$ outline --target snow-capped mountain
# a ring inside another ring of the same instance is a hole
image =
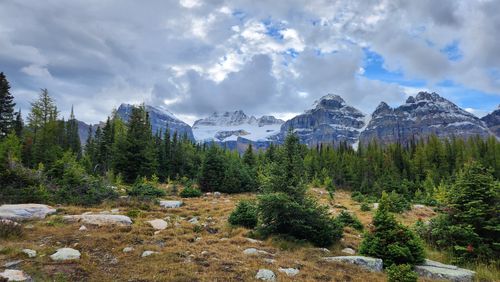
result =
[[[489,129],[497,136],[495,137],[500,138],[500,105],[499,105],[496,110],[480,119],[489,127]]]
[[[207,118],[197,120],[192,127],[195,139],[198,142],[221,142],[236,141],[242,138],[253,142],[269,140],[269,137],[280,132],[280,127],[284,121],[271,116],[265,116],[258,118],[251,116],[247,116],[243,111],[239,110],[238,111],[221,113],[215,112]]]
[[[409,142],[412,138],[418,139],[426,137],[433,134],[440,138],[448,138],[454,136],[462,138],[466,138],[478,135],[484,138],[492,134],[489,130],[479,118],[468,112],[462,109],[453,103],[435,93],[420,92],[414,97],[410,96],[404,104],[396,108],[392,108],[382,101],[372,115],[371,120],[365,130],[361,133],[360,138],[361,144],[365,144],[374,139],[383,144],[395,143],[396,142],[405,143]]]
[[[150,121],[152,126],[152,130],[155,135],[158,132],[164,132],[168,128],[172,136],[176,131],[179,136],[186,135],[190,140],[194,140],[193,133],[191,127],[187,124],[179,119],[173,114],[165,108],[161,107],[156,107],[148,105],[145,105],[145,109],[149,114]],[[117,111],[117,115],[126,122],[127,122],[130,115],[132,111],[133,105],[127,104],[121,104]]]
[[[303,114],[297,116],[286,122],[282,125],[280,133],[275,141],[282,142],[291,127],[295,131],[299,137],[301,142],[310,146],[323,143],[328,144],[346,142],[353,145],[358,139],[360,133],[365,124],[365,115],[354,107],[347,105],[339,95],[329,94],[324,96],[314,103],[313,109],[308,110]]]

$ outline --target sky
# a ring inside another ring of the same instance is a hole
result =
[[[55,99],[62,116],[67,117],[73,104],[77,119],[90,123],[103,120],[122,103],[144,103],[165,107],[189,124],[216,111],[242,110],[256,116],[270,114],[286,119],[311,107],[315,100],[329,93],[337,94],[369,116],[382,100],[393,106],[402,105],[408,96],[423,90],[436,92],[478,116],[482,116],[496,108],[500,103],[500,0],[367,0],[363,1],[291,0],[151,0],[145,1],[123,0],[46,0],[1,0],[0,5],[0,68],[7,76],[18,106],[26,114],[42,88],[46,88]]]

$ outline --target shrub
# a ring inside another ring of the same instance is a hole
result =
[[[241,226],[249,228],[254,228],[257,224],[258,220],[257,211],[257,206],[254,202],[242,200],[238,204],[234,211],[230,215],[228,220],[230,224],[235,225]]]
[[[344,210],[336,217],[336,220],[344,227],[348,226],[358,230],[363,230],[363,226],[362,224],[356,216],[356,215],[350,213]]]
[[[387,268],[387,281],[390,282],[417,282],[418,277],[417,272],[413,271],[412,266],[408,264],[404,264],[398,265],[393,264]]]
[[[370,211],[371,209],[370,205],[368,203],[364,202],[361,204],[360,210],[361,208],[361,211]]]
[[[183,198],[188,198],[199,197],[203,194],[202,193],[199,189],[189,186],[187,186],[181,191],[180,196]]]
[[[128,191],[128,195],[138,197],[142,199],[153,199],[159,197],[165,196],[166,195],[165,191],[162,190],[157,188],[153,185],[149,183],[140,182],[133,185],[131,189]]]
[[[4,239],[20,237],[23,235],[23,229],[22,225],[13,221],[4,219],[0,221],[0,238]]]
[[[397,213],[401,213],[405,211],[410,209],[411,206],[409,201],[406,198],[399,194],[394,191],[392,191],[388,196],[389,211],[392,212]]]
[[[361,203],[365,201],[365,196],[361,193],[358,191],[354,191],[351,195],[351,199],[357,202]]]
[[[142,212],[140,210],[134,209],[132,210],[127,211],[126,215],[129,217],[134,218],[136,218],[141,215]]]
[[[264,236],[275,234],[288,235],[300,240],[307,240],[317,246],[324,247],[329,246],[334,242],[340,239],[342,235],[342,226],[336,221],[329,217],[326,207],[320,206],[314,201],[307,198],[301,203],[292,200],[290,196],[286,194],[278,192],[279,193],[268,193],[259,197],[259,212],[262,219],[262,224],[259,229]]]
[[[384,191],[379,206],[379,207],[374,217],[373,222],[374,227],[370,232],[366,233],[359,249],[361,254],[383,259],[385,267],[394,264],[408,264],[413,265],[422,262],[424,259],[423,245],[419,239],[413,232],[403,225],[397,222],[393,215],[389,213],[388,196]]]

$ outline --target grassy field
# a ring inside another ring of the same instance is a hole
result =
[[[153,203],[149,204],[125,200],[107,203],[97,207],[88,208],[69,206],[60,206],[56,215],[50,216],[44,220],[26,223],[25,235],[21,238],[0,241],[0,265],[12,260],[23,259],[20,267],[37,281],[253,281],[256,273],[261,268],[266,268],[275,272],[279,281],[385,281],[385,274],[367,272],[354,266],[325,262],[320,259],[326,256],[343,255],[340,250],[346,247],[357,248],[361,240],[361,232],[346,227],[342,241],[331,247],[329,253],[304,243],[287,241],[279,238],[271,238],[262,242],[248,241],[249,231],[243,228],[232,228],[227,223],[227,218],[239,199],[256,197],[250,194],[239,195],[205,196],[200,198],[182,199],[185,203],[183,207],[175,209],[164,209]],[[86,226],[89,230],[79,232],[80,224],[62,222],[61,216],[67,214],[80,214],[84,212],[99,212],[108,210],[118,208],[120,214],[133,216],[133,226],[126,228]],[[329,205],[334,216],[344,209],[354,211],[365,226],[370,223],[373,211],[362,212],[358,203],[351,200],[349,192],[339,191],[335,194],[335,201],[330,201],[325,190],[315,188],[308,191],[323,203]],[[82,259],[71,262],[52,262],[49,257],[57,248],[70,247],[79,250],[82,254]],[[398,218],[406,224],[413,224],[418,218],[427,219],[435,215],[430,208],[411,210]],[[161,218],[169,221],[169,227],[161,232],[156,232],[146,221]],[[291,279],[277,269],[281,267],[291,267],[300,269],[300,273]],[[258,256],[249,256],[242,253],[247,248],[255,248],[266,251],[270,255]],[[24,247],[36,250],[38,254],[37,258],[29,259],[21,251]],[[156,251],[160,253],[142,259],[141,254],[146,250]],[[194,224],[187,221],[194,217],[199,217],[199,224]],[[133,247],[134,251],[127,253],[121,251],[126,247]],[[173,196],[167,199],[181,199]],[[272,263],[265,259],[273,259]]]

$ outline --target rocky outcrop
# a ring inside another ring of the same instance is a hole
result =
[[[497,109],[491,113],[487,115],[482,118],[481,119],[496,136],[498,138],[500,138],[500,104]]]
[[[55,261],[78,260],[79,259],[81,255],[79,251],[71,248],[60,248],[55,253],[50,256],[51,259]]]
[[[276,281],[276,276],[273,271],[272,271],[268,269],[259,269],[255,277],[258,280],[266,281],[270,281],[272,282]]]
[[[466,138],[478,135],[485,138],[491,135],[489,130],[481,120],[472,114],[460,108],[456,105],[435,93],[420,92],[416,97],[410,96],[404,105],[394,108],[389,107],[386,103],[382,102],[376,109],[372,115],[371,120],[365,130],[360,134],[360,144],[366,144],[373,140],[377,140],[380,144],[399,143],[405,144],[415,139],[425,138],[433,134],[442,139],[451,137]]]
[[[475,272],[470,270],[461,268],[451,265],[442,264],[442,263],[426,259],[424,263],[420,265],[415,266],[415,270],[420,276],[433,279],[444,280],[456,282],[471,282],[474,280]]]
[[[338,262],[352,264],[357,265],[361,267],[370,271],[377,272],[381,272],[383,269],[383,262],[381,259],[361,256],[339,256],[335,257],[327,257],[323,258],[324,261],[333,262]]]
[[[79,222],[91,225],[104,226],[129,226],[132,224],[132,220],[128,216],[112,214],[83,214],[81,215],[71,215],[63,216],[63,219],[70,222]]]
[[[280,133],[276,138],[277,143],[282,143],[291,128],[296,133],[302,143],[312,146],[319,144],[338,144],[341,142],[346,142],[349,144],[353,144],[357,142],[360,133],[365,124],[365,115],[354,107],[347,105],[343,99],[339,95],[328,94],[316,102],[314,108],[289,120],[282,125]]]
[[[160,202],[160,206],[166,208],[178,208],[182,206],[183,204],[183,202],[182,201],[170,200],[161,200]]]
[[[4,205],[0,206],[0,219],[20,220],[24,220],[43,219],[48,215],[55,213],[56,211],[55,209],[49,206],[41,204],[13,204],[11,205]]]

